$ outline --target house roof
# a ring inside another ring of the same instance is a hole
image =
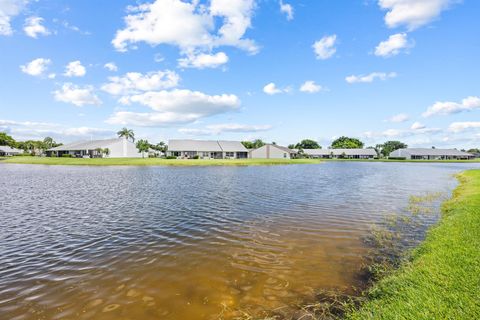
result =
[[[303,152],[308,155],[315,156],[325,156],[332,155],[332,154],[336,156],[342,155],[351,156],[357,155],[362,156],[377,156],[376,150],[372,149],[304,149]]]
[[[294,153],[294,154],[298,152],[294,150],[289,148],[274,144],[269,144],[269,145],[277,148],[283,151],[291,154]]]
[[[209,152],[247,152],[248,150],[244,147],[242,143],[237,141],[233,141],[201,140],[175,139],[177,140],[169,140],[168,149],[170,151],[186,151]]]
[[[10,147],[11,146],[0,146],[0,152],[9,153],[23,153],[23,150],[18,149]]]
[[[97,140],[79,141],[49,149],[48,151],[60,151],[81,150],[94,150],[98,148],[106,148],[111,145],[124,139],[125,138],[113,138],[115,139]]]
[[[407,148],[403,149],[399,149],[394,151],[389,155],[392,157],[420,156],[473,156],[472,154],[468,153],[455,149],[444,149],[422,148]]]

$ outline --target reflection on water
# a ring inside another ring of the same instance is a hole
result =
[[[327,163],[319,165],[301,165],[262,167],[206,167],[202,168],[124,167],[64,167],[0,165],[0,301],[0,319],[229,319],[247,313],[260,316],[263,312],[309,300],[320,289],[334,289],[349,293],[358,283],[357,275],[367,249],[362,241],[372,223],[380,222],[386,213],[398,211],[406,206],[410,195],[425,192],[449,192],[455,184],[452,174],[473,165],[442,164],[347,163]]]

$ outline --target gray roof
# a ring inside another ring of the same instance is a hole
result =
[[[82,150],[94,150],[98,148],[106,148],[114,143],[118,142],[125,138],[113,138],[115,139],[97,140],[79,141],[49,149],[48,151],[61,151]]]
[[[298,152],[294,150],[289,148],[274,144],[270,144],[270,146],[273,146],[283,151],[291,154],[293,153],[294,154]]]
[[[0,152],[9,153],[23,153],[23,150],[18,149],[10,147],[11,146],[0,146]]]
[[[303,149],[304,153],[311,156],[328,156],[334,154],[332,155],[338,156],[342,155],[351,156],[359,155],[360,156],[377,156],[376,150],[372,149]]]
[[[444,149],[422,148],[407,148],[403,149],[399,149],[394,151],[390,153],[390,157],[398,157],[419,156],[472,156],[474,155],[455,149]]]
[[[206,140],[201,140],[178,139],[174,140],[169,140],[168,147],[168,151],[186,151],[209,152],[247,152],[248,150],[244,147],[242,143],[237,141],[228,141]]]

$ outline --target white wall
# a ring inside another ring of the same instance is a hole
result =
[[[110,158],[141,158],[142,154],[138,152],[138,151],[134,143],[125,139],[122,138],[117,141],[106,146],[104,147],[109,149],[110,151],[109,155],[107,156]],[[148,153],[145,153],[146,157],[148,157]]]

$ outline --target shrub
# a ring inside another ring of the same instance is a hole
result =
[[[175,156],[166,156],[165,159],[177,159],[177,157]]]
[[[67,158],[72,158],[72,155],[70,154],[62,154],[62,157]]]
[[[191,158],[194,159],[199,159],[199,155],[195,155]]]
[[[387,159],[394,160],[406,160],[406,157],[390,157]]]

